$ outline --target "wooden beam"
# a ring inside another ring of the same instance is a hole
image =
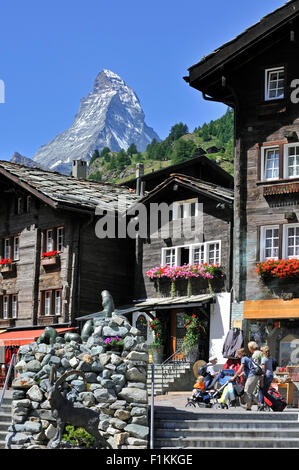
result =
[[[243,315],[244,319],[268,319],[291,318],[299,318],[299,299],[294,299],[285,301],[281,299],[273,299],[269,300],[244,301],[244,308]]]

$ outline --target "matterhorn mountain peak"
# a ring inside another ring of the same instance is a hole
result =
[[[100,152],[105,147],[109,147],[111,151],[126,150],[133,142],[139,151],[144,152],[147,146],[154,138],[159,141],[159,137],[152,128],[146,125],[144,113],[138,98],[133,89],[128,86],[122,78],[111,70],[104,69],[95,77],[93,89],[86,98],[81,98],[79,109],[74,118],[73,124],[67,129],[58,135],[50,142],[40,147],[32,160],[50,169],[68,174],[71,170],[72,160],[80,158],[88,162],[96,148]]]

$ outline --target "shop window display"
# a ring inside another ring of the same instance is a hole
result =
[[[266,345],[270,347],[271,354],[278,362],[280,367],[284,367],[299,364],[299,320],[285,319],[287,320],[251,320],[249,323],[249,341],[255,341],[260,347]]]

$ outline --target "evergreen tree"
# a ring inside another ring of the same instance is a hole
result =
[[[138,152],[137,148],[135,144],[136,143],[132,143],[127,150],[127,154],[131,157],[135,154],[139,153]]]

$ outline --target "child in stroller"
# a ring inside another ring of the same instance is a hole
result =
[[[193,389],[191,397],[187,398],[187,402],[185,406],[196,406],[196,404],[199,406],[210,407],[212,406],[210,402],[211,394],[213,392],[208,392],[206,389],[206,382],[204,377],[202,376],[198,376],[198,377],[194,385],[193,384]]]

